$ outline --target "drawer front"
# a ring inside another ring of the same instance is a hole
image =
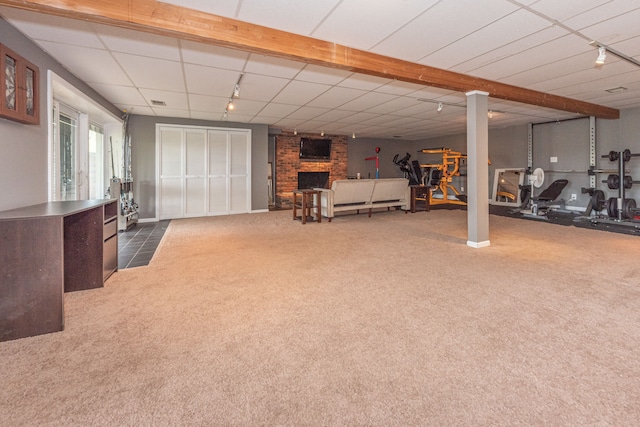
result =
[[[103,234],[103,240],[106,240],[117,233],[117,219],[116,221],[115,219],[105,224],[104,223]]]

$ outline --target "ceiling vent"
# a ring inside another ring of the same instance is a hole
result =
[[[620,93],[625,91],[628,89],[625,87],[621,87],[621,86],[619,87],[612,88],[608,89],[605,89],[606,92],[613,93]]]
[[[151,104],[155,106],[166,106],[166,102],[164,101],[155,100],[151,100]]]

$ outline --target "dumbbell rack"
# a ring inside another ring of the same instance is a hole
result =
[[[602,157],[618,163],[618,174],[608,174],[607,180],[601,181],[607,184],[607,187],[612,190],[618,190],[618,197],[611,197],[605,200],[603,191],[599,190],[593,191],[591,202],[593,209],[597,212],[606,209],[609,218],[618,222],[629,221],[636,221],[635,217],[640,210],[636,208],[636,203],[635,199],[627,198],[625,193],[627,189],[632,188],[633,184],[639,184],[640,181],[634,181],[630,175],[626,175],[626,163],[630,161],[632,157],[640,157],[640,154],[632,154],[628,148],[621,152],[611,151]]]

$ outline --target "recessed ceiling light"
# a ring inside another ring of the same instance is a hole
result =
[[[627,88],[625,87],[620,86],[620,87],[611,88],[609,89],[605,89],[606,92],[613,93],[619,93],[627,90]]]

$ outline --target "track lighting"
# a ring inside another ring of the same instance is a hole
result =
[[[237,83],[234,88],[233,97],[234,95],[237,99],[240,95],[240,88],[238,83]]]
[[[438,113],[442,111],[443,110],[443,106],[442,102],[439,102],[438,104],[437,111]]]
[[[493,111],[490,110],[488,113],[488,118],[491,119],[493,118]]]
[[[352,139],[355,139],[356,137],[355,131],[352,135]]]
[[[243,73],[241,73],[235,85],[232,93],[229,98],[229,101],[224,111],[224,118],[227,118],[229,110],[234,110],[235,106],[233,102],[234,97],[237,98],[240,96],[240,82],[243,76]]]
[[[233,99],[231,98],[229,101],[228,106],[227,104],[227,109],[229,110],[233,110],[235,107],[233,103]]]
[[[294,129],[293,134],[296,135],[297,135],[297,129]]]
[[[323,131],[322,130],[320,134],[323,138],[325,136],[325,132]]]
[[[597,58],[595,63],[598,65],[602,65],[605,63],[606,55],[606,48],[601,46],[597,49],[599,50],[599,54]]]

